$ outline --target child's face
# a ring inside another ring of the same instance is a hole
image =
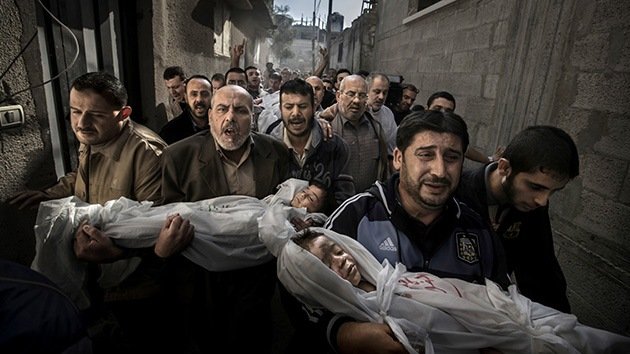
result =
[[[298,208],[302,207],[306,208],[309,213],[316,212],[322,209],[326,193],[325,189],[319,187],[314,185],[311,185],[297,193],[294,197],[291,202],[291,206]]]
[[[358,286],[361,279],[361,277],[354,258],[326,236],[320,235],[312,240],[309,245],[309,251],[323,262],[327,266],[342,278],[350,282],[354,286]]]

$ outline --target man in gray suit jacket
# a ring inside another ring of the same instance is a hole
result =
[[[227,195],[247,195],[262,198],[274,192],[275,187],[286,178],[289,155],[283,144],[268,136],[249,131],[254,106],[251,97],[241,86],[229,85],[218,90],[213,97],[209,114],[210,129],[192,136],[168,147],[163,154],[162,190],[164,203],[181,202],[190,202]],[[182,226],[174,224],[172,233],[161,233],[155,247],[156,255],[169,259],[172,272],[172,289],[176,296],[174,305],[182,307],[182,323],[174,324],[193,338],[191,344],[202,352],[213,352],[217,347],[230,348],[232,352],[244,352],[271,353],[272,330],[270,301],[275,287],[275,260],[259,266],[228,271],[210,272],[178,256],[179,252],[189,244],[191,239],[176,231]]]

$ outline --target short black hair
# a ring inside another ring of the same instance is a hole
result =
[[[531,126],[518,133],[510,142],[501,156],[510,162],[510,166],[515,174],[522,172],[533,172],[540,171],[544,173],[552,172],[562,177],[566,177],[572,179],[579,175],[579,157],[577,148],[572,138],[563,130],[557,127],[543,125]]]
[[[244,74],[247,81],[247,76],[245,70],[239,67],[233,67],[229,69],[228,69],[225,74],[224,76],[227,81],[228,74],[233,72],[241,74]]]
[[[402,91],[406,90],[410,90],[416,93],[417,94],[419,93],[419,89],[414,85],[409,83],[403,83],[405,84],[401,84],[401,89]]]
[[[340,74],[344,73],[348,73],[350,75],[353,73],[350,70],[343,68],[339,69],[338,69],[335,75],[335,82],[336,82],[339,75]]]
[[[426,110],[424,109],[426,108],[421,105],[415,105],[411,107],[411,111],[415,112],[417,111],[421,111],[419,112]]]
[[[456,101],[454,97],[451,93],[444,91],[439,91],[434,93],[428,98],[427,103],[427,109],[430,109],[429,108],[435,99],[439,98],[443,98],[452,102],[453,102],[453,110],[455,109],[456,105]]]
[[[170,66],[165,69],[163,75],[164,80],[169,80],[179,76],[182,81],[186,80],[185,74],[182,67],[178,66]]]
[[[469,136],[467,130],[467,126],[464,120],[457,114],[449,112],[433,111],[415,111],[406,116],[402,121],[397,131],[396,140],[397,147],[402,153],[410,145],[416,134],[425,131],[431,131],[441,133],[451,133],[459,137],[461,140],[463,152],[465,152],[469,144]]]
[[[289,80],[282,84],[280,88],[280,105],[282,105],[282,94],[298,94],[304,96],[309,96],[310,100],[311,106],[314,106],[314,92],[312,87],[309,83],[302,79],[297,78],[295,79]]]
[[[187,83],[194,79],[202,79],[208,81],[211,85],[211,81],[207,76],[200,74],[196,74],[194,75],[193,75],[187,79],[186,80],[185,82]]]
[[[312,241],[316,238],[325,234],[316,231],[312,231],[308,227],[301,232],[292,237],[291,240],[299,246],[306,250],[310,252],[309,246]]]
[[[128,94],[126,89],[120,80],[111,74],[104,72],[90,72],[80,76],[73,81],[71,88],[80,91],[91,90],[104,98],[109,104],[118,109],[121,108],[127,104]]]
[[[225,83],[225,78],[223,74],[219,73],[216,73],[211,77],[211,81],[220,81],[224,83]]]
[[[360,70],[356,72],[356,75],[359,75],[365,78],[368,78],[366,77],[370,76],[370,72],[366,70]]]
[[[259,69],[255,66],[247,66],[244,70],[245,72],[251,69],[253,69],[257,70]]]

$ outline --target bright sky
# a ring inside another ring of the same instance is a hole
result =
[[[299,21],[303,17],[311,22],[312,21],[314,6],[318,6],[318,10],[316,10],[316,16],[320,18],[324,27],[328,11],[329,0],[274,0],[274,5],[279,6],[284,5],[288,5],[290,9],[289,13],[295,20]],[[344,16],[344,28],[350,27],[353,20],[360,16],[362,0],[333,0],[332,12],[338,12]]]

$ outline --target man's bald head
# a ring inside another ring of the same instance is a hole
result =
[[[315,108],[319,107],[323,99],[324,95],[324,91],[325,89],[323,81],[318,77],[316,76],[309,76],[305,81],[311,85],[313,89],[314,94]]]
[[[365,112],[367,107],[368,87],[366,80],[361,75],[349,75],[343,79],[340,85],[340,89],[336,94],[339,112],[341,116],[351,121],[358,121]]]
[[[216,91],[212,98],[212,106],[208,114],[210,129],[212,135],[221,148],[227,151],[234,151],[242,148],[250,135],[251,122],[253,113],[253,101],[251,96],[245,89],[240,86],[234,85],[227,85]]]

